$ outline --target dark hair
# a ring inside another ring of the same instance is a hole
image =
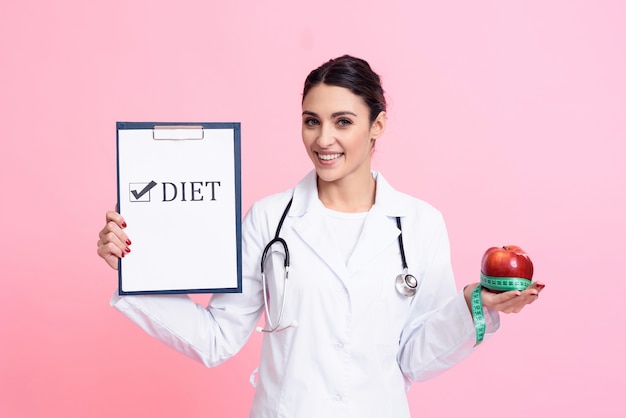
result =
[[[380,78],[371,68],[367,61],[347,55],[330,60],[314,70],[310,72],[305,81],[303,92],[303,101],[311,88],[321,83],[331,86],[336,86],[346,88],[364,100],[370,111],[370,122],[374,122],[380,112],[386,111],[386,101],[381,83]]]

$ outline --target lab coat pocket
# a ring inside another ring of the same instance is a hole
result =
[[[409,271],[417,280],[418,285],[414,296],[408,296],[399,291],[396,285],[396,279],[398,275],[402,274],[402,270],[397,268],[379,272],[380,276],[380,280],[376,283],[377,293],[373,300],[371,312],[371,319],[372,325],[376,327],[377,336],[379,344],[397,344],[405,325],[410,319],[410,315],[412,304],[416,302],[421,292],[424,278],[424,270],[419,268]]]

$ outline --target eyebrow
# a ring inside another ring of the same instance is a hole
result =
[[[358,117],[358,115],[352,112],[348,111],[338,111],[340,112],[335,112],[331,114],[331,117],[334,118],[345,115],[351,115],[357,117]],[[319,115],[314,112],[305,110],[302,114],[303,116],[306,115],[317,117],[319,117]]]

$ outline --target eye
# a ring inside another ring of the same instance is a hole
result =
[[[308,117],[304,120],[304,124],[307,126],[314,126],[319,125],[319,121],[316,119],[312,117]]]
[[[336,123],[341,127],[345,127],[351,125],[352,123],[353,122],[349,119],[345,118],[339,118]]]

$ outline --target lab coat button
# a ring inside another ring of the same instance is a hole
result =
[[[333,400],[337,402],[341,402],[342,400],[342,396],[338,394],[333,397]]]
[[[334,346],[336,350],[342,350],[344,348],[344,344],[340,342],[339,342],[334,345]]]

